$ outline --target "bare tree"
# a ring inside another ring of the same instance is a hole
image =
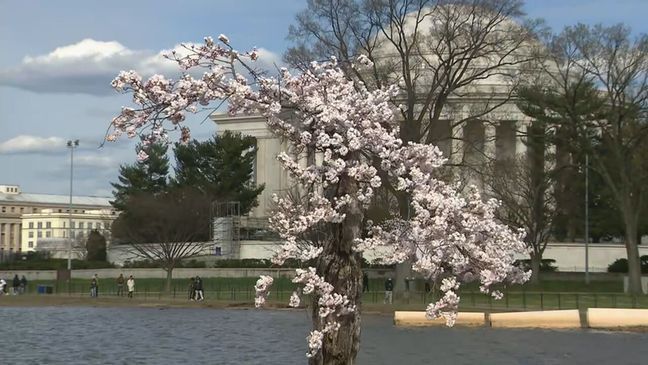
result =
[[[400,84],[401,94],[392,101],[401,111],[401,138],[406,142],[436,143],[447,142],[453,138],[452,131],[469,120],[481,119],[510,101],[521,73],[525,71],[525,66],[537,57],[536,33],[540,28],[540,22],[526,20],[522,11],[523,2],[518,0],[479,0],[457,1],[425,0],[370,0],[366,1],[310,0],[307,9],[297,15],[295,25],[290,27],[289,37],[297,44],[286,52],[285,58],[293,67],[303,67],[311,61],[336,56],[350,76],[376,88],[389,84]],[[370,72],[362,71],[349,65],[361,53],[374,62]],[[439,122],[450,117],[454,120],[445,131],[439,126]]]
[[[527,98],[531,107],[548,119],[556,122],[563,140],[570,140],[570,150],[589,155],[593,170],[602,177],[611,192],[623,218],[625,229],[625,241],[629,266],[630,289],[634,293],[641,293],[641,275],[638,248],[639,217],[648,189],[648,167],[645,161],[648,139],[648,36],[644,35],[632,39],[628,28],[622,25],[604,27],[600,25],[592,27],[581,24],[566,28],[560,35],[553,38],[550,44],[551,54],[545,66],[545,76],[549,83],[536,87],[543,90],[544,96]]]
[[[551,162],[547,163],[543,157],[538,157],[533,162],[531,157],[520,157],[504,161],[491,162],[483,175],[488,195],[500,201],[501,205],[496,212],[497,218],[510,226],[524,229],[526,235],[524,240],[530,250],[532,274],[531,281],[539,282],[540,265],[555,221],[557,211],[555,195],[553,191],[555,171]]]
[[[165,193],[156,195],[141,193],[129,197],[127,204],[130,208],[118,218],[113,225],[113,233],[118,240],[128,245],[130,252],[140,258],[158,262],[167,273],[166,290],[170,290],[173,270],[182,260],[204,254],[212,243],[207,241],[209,222],[209,202],[198,191],[188,188],[178,188]]]

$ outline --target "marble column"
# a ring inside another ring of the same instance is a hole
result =
[[[20,223],[15,223],[13,224],[14,232],[14,239],[13,241],[14,247],[16,251],[22,251],[21,242],[21,230]]]
[[[516,143],[515,152],[518,157],[522,154],[526,154],[527,150],[527,146],[526,144],[528,132],[528,128],[530,124],[530,120],[522,120],[516,122]]]
[[[483,122],[484,130],[484,154],[486,158],[496,160],[496,132],[497,122]]]
[[[455,164],[460,164],[463,160],[465,150],[464,145],[464,132],[465,122],[461,122],[453,127],[451,131],[452,136],[450,150],[450,163]]]

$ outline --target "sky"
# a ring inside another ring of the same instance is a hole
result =
[[[208,35],[226,34],[237,49],[245,50],[256,46],[262,49],[261,58],[265,64],[280,63],[282,53],[290,44],[286,37],[289,26],[298,12],[306,7],[306,0],[196,0],[174,1],[163,0],[97,1],[0,0],[0,99],[0,183],[21,185],[22,191],[34,193],[69,194],[69,150],[64,145],[68,139],[80,139],[74,158],[74,193],[80,195],[112,196],[110,182],[117,181],[119,164],[135,162],[135,141],[125,140],[101,145],[112,116],[116,116],[122,106],[129,105],[129,98],[111,89],[110,82],[121,69],[133,69],[146,75],[172,72],[173,66],[160,55],[184,42],[199,42]],[[579,22],[588,24],[603,23],[607,25],[623,22],[632,27],[634,33],[648,33],[648,24],[644,22],[648,9],[648,0],[526,0],[525,10],[531,18],[542,18],[556,31]],[[201,115],[188,122],[196,139],[208,139],[215,130],[213,123]]]

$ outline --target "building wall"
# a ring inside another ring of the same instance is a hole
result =
[[[550,243],[542,256],[546,259],[555,259],[559,271],[568,271],[585,272],[585,247],[584,243]],[[618,259],[627,258],[626,250],[624,244],[597,244],[589,244],[589,270],[592,272],[606,272],[609,265]],[[639,245],[639,256],[648,255],[648,246]]]
[[[11,254],[33,249],[29,247],[30,238],[24,229],[28,224],[23,224],[23,216],[44,214],[44,212],[66,214],[69,210],[69,197],[60,195],[23,193],[18,185],[0,185],[0,261]],[[108,202],[108,198],[73,196],[73,214],[83,215],[88,211],[106,209],[111,210],[110,216],[116,217],[114,211]],[[36,246],[37,231],[33,231],[32,243]],[[52,227],[59,227],[63,225],[51,220]],[[55,228],[49,229],[50,235],[54,237]],[[41,234],[45,239],[46,232],[44,227]]]
[[[566,272],[585,272],[585,245],[582,243],[549,243],[543,257],[546,259],[552,259],[556,260],[555,266],[557,266],[559,271]],[[625,246],[621,244],[589,244],[589,268],[590,272],[607,272],[607,267],[616,260],[627,257]],[[278,243],[265,241],[241,241],[240,245],[241,258],[254,259],[270,259],[274,252],[278,251]],[[381,256],[379,252],[372,251],[364,252],[364,258],[370,262]],[[648,255],[648,246],[639,246],[640,255]],[[519,255],[518,259],[527,259],[530,257],[523,255]]]
[[[22,251],[32,251],[36,249],[39,242],[48,239],[67,239],[69,234],[68,226],[70,217],[68,214],[49,211],[45,210],[44,212],[33,214],[24,214],[22,217]],[[71,238],[80,242],[93,230],[98,230],[108,241],[110,238],[110,229],[115,217],[110,211],[89,211],[85,213],[72,214],[72,223]]]

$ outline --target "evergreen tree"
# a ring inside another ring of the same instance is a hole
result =
[[[86,244],[87,254],[87,261],[106,261],[107,255],[106,248],[106,239],[96,230],[92,230],[88,237]]]
[[[226,130],[222,135],[216,135],[210,140],[203,142],[194,140],[185,145],[176,144],[174,149],[176,162],[174,185],[197,188],[210,201],[239,201],[241,208],[241,213],[248,213],[257,203],[257,196],[262,192],[264,185],[256,186],[253,178],[255,158],[257,149],[255,137],[244,136]]]
[[[145,193],[158,194],[167,190],[167,179],[169,171],[169,160],[166,155],[168,148],[165,144],[157,143],[146,147],[138,145],[137,150],[143,150],[148,156],[147,160],[139,161],[131,165],[120,165],[119,183],[111,183],[114,189],[113,194],[115,198],[111,203],[116,209],[122,212],[126,212],[128,208],[128,199],[133,196],[139,193]]]

